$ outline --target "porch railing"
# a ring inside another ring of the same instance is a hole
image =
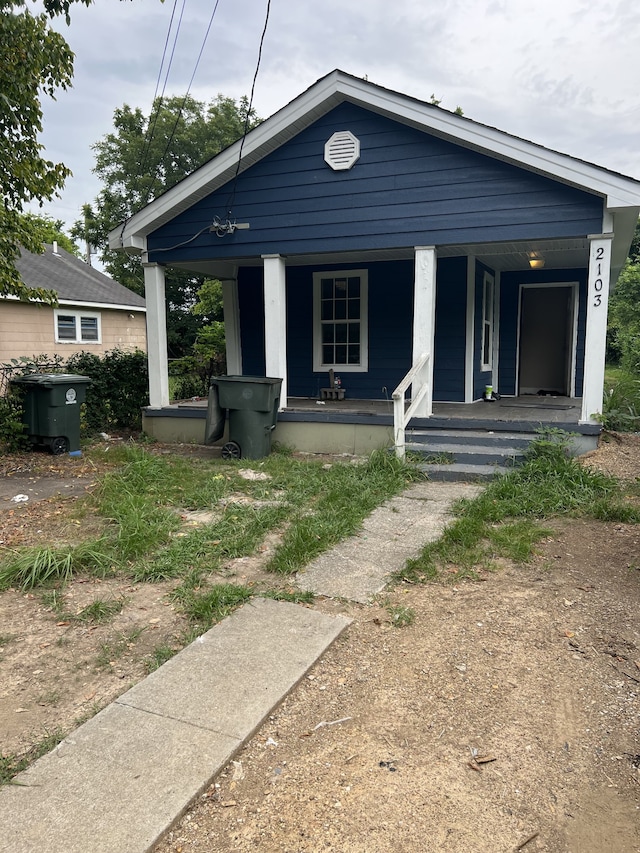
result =
[[[405,435],[406,427],[430,389],[430,378],[424,378],[431,356],[424,352],[392,393],[394,417],[394,443],[396,456],[401,459],[405,459]],[[405,411],[405,392],[412,385],[412,402]]]

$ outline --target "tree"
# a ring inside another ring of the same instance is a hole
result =
[[[63,232],[64,222],[59,219],[54,219],[48,215],[38,215],[30,212],[23,215],[29,227],[33,229],[35,234],[38,236],[41,244],[51,244],[55,242],[63,249],[77,257],[81,257],[81,253],[78,247],[71,237]]]
[[[242,136],[245,131],[260,122],[244,97],[239,101],[220,95],[209,103],[200,102],[189,96],[156,100],[149,115],[126,104],[114,111],[114,130],[93,146],[96,157],[94,171],[101,179],[104,186],[94,203],[85,207],[84,218],[73,226],[72,235],[78,239],[86,239],[101,250],[101,258],[108,273],[120,283],[141,294],[144,290],[143,273],[140,259],[108,250],[108,233],[154,198],[161,194]],[[190,311],[204,278],[168,268],[166,274],[168,350],[171,357],[180,357],[188,351],[202,321]]]
[[[608,339],[607,343],[609,360],[617,362],[628,372],[640,375],[640,219],[631,245],[629,257],[611,294],[609,310]]]
[[[14,295],[24,300],[37,298],[55,304],[55,294],[45,289],[26,287],[15,266],[21,247],[36,253],[42,252],[42,240],[37,222],[23,215],[25,205],[30,202],[51,200],[62,187],[69,171],[62,163],[56,164],[44,158],[38,136],[42,129],[41,94],[53,97],[58,88],[66,89],[71,83],[73,71],[73,55],[65,39],[51,28],[49,20],[63,15],[69,24],[69,11],[72,2],[81,2],[88,6],[92,0],[44,0],[44,12],[33,16],[26,8],[26,0],[0,0],[0,295]]]

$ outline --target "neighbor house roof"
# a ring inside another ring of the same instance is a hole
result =
[[[36,254],[23,250],[20,258],[15,264],[25,284],[33,288],[42,288],[55,291],[58,295],[58,300],[61,305],[74,305],[82,307],[104,307],[125,310],[145,311],[145,299],[89,265],[60,247],[46,244],[44,254]]]
[[[604,199],[606,209],[625,221],[625,232],[632,236],[640,205],[640,182],[607,169],[552,150],[403,94],[382,87],[340,71],[336,70],[319,80],[294,100],[250,132],[243,141],[239,140],[148,205],[109,234],[110,248],[144,252],[148,235],[232,179],[238,167],[238,159],[242,150],[241,172],[252,166],[343,102],[348,102],[479,152],[598,195]]]

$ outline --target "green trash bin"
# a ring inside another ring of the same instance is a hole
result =
[[[56,455],[67,452],[78,455],[80,451],[80,405],[85,401],[87,385],[92,381],[89,377],[72,374],[30,374],[13,378],[12,384],[17,385],[24,392],[23,419],[31,444],[48,446],[51,452]]]
[[[267,377],[230,375],[212,378],[211,385],[217,389],[219,408],[229,410],[229,439],[222,449],[222,458],[236,458],[259,459],[269,454],[271,450],[272,433],[276,425],[282,379]]]

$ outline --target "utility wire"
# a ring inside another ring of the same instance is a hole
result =
[[[146,133],[141,164],[134,181],[132,195],[134,199],[138,190],[139,180],[144,174],[147,164],[151,143],[164,96],[181,26],[186,0],[182,0],[182,5],[174,37],[169,61],[166,68],[161,97],[154,114],[151,118]],[[176,11],[178,0],[174,0],[172,11],[156,83],[152,104],[155,103],[161,79]],[[122,225],[121,234],[121,239],[127,224],[136,211],[132,210],[130,214],[126,217]],[[141,209],[148,199],[151,186],[150,182],[143,203],[136,208]]]
[[[179,123],[197,71],[213,22],[220,0],[216,0],[202,43],[189,83],[176,117],[172,130],[163,152],[158,162],[158,168],[163,161],[169,150]],[[144,202],[146,205],[151,188],[151,181]]]
[[[148,126],[140,171],[140,176],[144,175],[156,126],[163,102],[165,93],[181,27],[186,1],[183,0],[168,63],[165,72],[164,81],[159,101],[156,106],[156,100],[166,56],[178,0],[174,0],[172,12],[165,43],[152,103],[155,108]],[[146,202],[150,191],[149,187],[145,201]]]
[[[252,109],[256,83],[261,61],[263,46],[269,20],[270,12],[271,0],[267,0],[266,12],[264,25],[260,41],[257,61],[252,83],[249,102],[245,118],[245,122],[239,151],[238,158],[231,191],[227,205],[227,219],[230,220],[236,193],[237,182],[241,165],[243,149],[248,132]]]

